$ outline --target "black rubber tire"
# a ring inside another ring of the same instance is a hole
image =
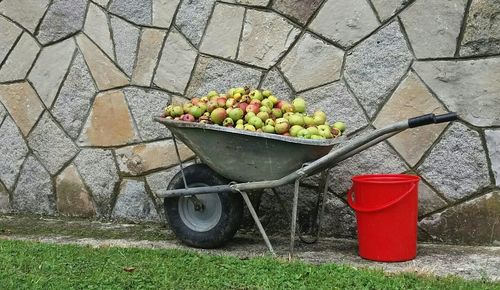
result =
[[[181,197],[164,198],[164,204],[165,214],[170,226],[180,241],[189,246],[200,248],[216,248],[221,246],[234,237],[241,223],[243,215],[243,200],[240,194],[229,192],[218,193],[222,209],[220,218],[216,225],[207,231],[196,231],[187,226],[182,219],[179,212],[179,204]],[[184,168],[184,172],[187,184],[203,183],[210,186],[228,184],[228,181],[204,164],[194,164]],[[181,171],[179,171],[172,179],[168,186],[168,189],[177,189],[185,187]]]

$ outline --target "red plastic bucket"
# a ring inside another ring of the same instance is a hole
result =
[[[410,260],[416,258],[417,230],[418,206],[418,183],[420,179],[417,175],[391,174],[377,175],[361,175],[352,177],[353,187],[348,191],[347,200],[350,206],[355,210],[357,222],[359,250],[359,255],[363,258],[376,261],[393,262]]]

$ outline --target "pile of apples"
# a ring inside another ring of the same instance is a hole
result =
[[[345,131],[346,125],[342,122],[336,122],[330,126],[327,121],[327,115],[322,111],[317,111],[310,115],[306,114],[306,101],[298,96],[290,103],[284,100],[280,100],[269,90],[250,89],[249,87],[230,88],[225,94],[220,94],[215,91],[210,91],[206,96],[199,98],[193,98],[191,102],[187,102],[182,105],[170,105],[165,108],[162,117],[169,119],[219,125],[244,130],[262,132],[309,139],[326,139],[338,137]]]

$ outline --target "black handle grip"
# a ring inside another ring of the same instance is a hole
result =
[[[408,119],[408,123],[410,128],[419,127],[417,126],[422,126],[435,123],[435,115],[433,114],[427,114],[425,115],[424,115]]]
[[[440,115],[428,114],[408,119],[408,123],[410,128],[414,128],[417,127],[436,123],[440,123],[453,121],[458,119],[458,115],[454,112],[444,114]]]
[[[442,123],[447,122],[454,121],[458,119],[458,114],[454,112],[451,112],[449,113],[435,116],[435,123]]]

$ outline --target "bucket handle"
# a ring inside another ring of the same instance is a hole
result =
[[[374,212],[382,210],[390,207],[399,202],[411,193],[417,184],[418,183],[413,183],[413,184],[407,192],[399,197],[381,206],[374,208],[361,208],[355,205],[353,200],[352,199],[352,195],[354,191],[354,187],[352,187],[348,190],[347,195],[347,201],[350,207],[354,209],[357,212]]]

